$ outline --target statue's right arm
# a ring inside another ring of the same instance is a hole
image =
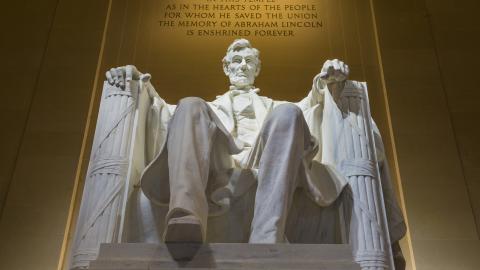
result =
[[[150,81],[151,75],[147,73],[142,73],[133,65],[128,65],[119,67],[116,68],[112,68],[106,72],[106,77],[107,81],[110,85],[115,86],[123,90],[130,90],[125,88],[129,87],[127,83],[132,80],[137,81],[143,83],[147,90],[152,103],[161,104],[168,107],[169,111],[173,112],[176,106],[166,103],[159,95],[151,84]]]
[[[167,125],[176,107],[177,106],[169,104],[162,98],[161,98],[153,86],[150,82],[151,75],[147,73],[141,73],[133,64],[121,67],[113,68],[106,72],[106,78],[109,84],[113,86],[114,85],[124,90],[129,91],[127,82],[132,81],[130,80],[138,81],[142,91],[146,91],[149,97],[149,101],[147,112],[145,130],[146,142],[146,149],[147,165],[156,155],[161,149],[162,145],[166,138],[167,130]]]

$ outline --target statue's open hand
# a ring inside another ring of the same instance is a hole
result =
[[[336,59],[332,60],[327,60],[324,64],[321,71],[320,76],[320,78],[328,84],[331,83],[340,82],[345,81],[348,77],[349,73],[349,69],[348,65],[343,62],[343,61]]]
[[[143,74],[139,72],[135,66],[131,65],[127,65],[127,66],[118,67],[116,68],[112,68],[108,71],[106,73],[106,78],[109,84],[113,86],[114,85],[121,88],[121,89],[125,89],[126,82],[133,80],[140,80]]]

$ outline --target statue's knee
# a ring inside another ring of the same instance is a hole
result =
[[[196,97],[187,97],[182,99],[181,99],[178,104],[178,108],[176,109],[183,110],[192,111],[197,111],[200,109],[206,108],[206,103],[203,99]]]
[[[178,106],[203,106],[206,102],[202,99],[198,97],[185,97],[187,98],[182,98],[179,102]]]
[[[303,121],[303,114],[300,108],[297,106],[293,104],[282,104],[277,107],[272,111],[271,118],[272,120],[277,122],[282,123],[289,125],[300,121]]]

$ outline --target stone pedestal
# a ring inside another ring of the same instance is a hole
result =
[[[331,270],[359,270],[360,266],[354,262],[351,246],[347,245],[280,244],[270,245],[232,244],[178,245],[130,244],[102,244],[97,260],[91,262],[89,270],[137,270],[186,269],[302,269]]]

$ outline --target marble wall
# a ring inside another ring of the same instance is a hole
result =
[[[480,92],[475,84],[475,79],[478,75],[480,59],[480,54],[478,50],[480,46],[480,25],[478,21],[477,14],[480,7],[480,2],[472,0],[460,2],[452,5],[446,1],[442,2],[427,0],[426,4],[432,31],[432,37],[435,42],[435,47],[442,77],[442,82],[450,114],[450,120],[454,129],[458,149],[466,185],[470,196],[470,202],[476,220],[477,234],[480,234],[480,145],[479,141],[480,135],[480,130],[478,118],[480,114],[480,107],[478,103],[480,99]]]
[[[24,1],[3,1],[1,14],[2,30],[0,57],[2,63],[0,68],[3,75],[0,106],[2,121],[0,176],[0,204],[1,208],[0,233],[0,269],[19,270],[51,270],[57,267],[75,175],[100,47],[108,1],[92,0],[75,1],[71,0],[28,0]]]
[[[411,246],[415,263],[409,269],[465,269],[472,270],[480,267],[480,151],[478,119],[480,107],[475,105],[480,98],[475,79],[480,70],[475,63],[479,63],[480,31],[475,12],[480,8],[478,1],[468,0],[449,1],[445,0],[371,0],[374,4],[394,136],[406,212],[410,228],[410,242],[406,241],[405,246]],[[3,61],[0,69],[5,78],[1,90],[0,113],[3,125],[0,143],[0,268],[13,270],[36,269],[55,269],[58,264],[82,140],[97,64],[109,0],[45,0],[41,1],[27,0],[3,3],[0,21],[5,27],[1,30],[0,57]]]
[[[480,99],[480,94],[472,84],[480,69],[474,64],[480,60],[474,51],[478,46],[478,23],[473,22],[474,12],[479,6],[478,2],[461,0],[452,5],[451,1],[386,1],[374,0],[386,83],[397,152],[406,211],[409,222],[412,249],[417,269],[477,269],[480,265],[480,244],[478,230],[478,215],[480,173],[478,164],[480,160],[479,127],[475,124],[479,111],[473,104]]]

